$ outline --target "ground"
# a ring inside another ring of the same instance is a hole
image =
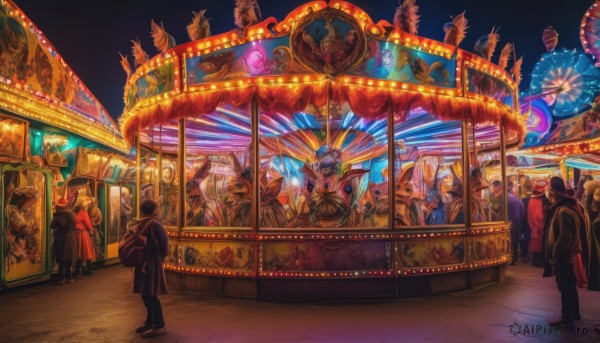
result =
[[[140,338],[133,330],[145,319],[145,310],[139,296],[131,293],[132,272],[118,265],[97,270],[96,275],[78,280],[74,283],[59,286],[48,283],[16,290],[0,292],[0,342],[261,342],[468,342],[583,342],[600,341],[600,336],[593,328],[600,323],[600,293],[579,289],[582,318],[577,324],[579,335],[567,336],[544,332],[548,320],[556,317],[560,311],[559,295],[553,278],[541,278],[541,269],[520,263],[516,266],[508,266],[505,280],[501,284],[479,289],[425,297],[368,301],[296,302],[267,302],[263,301],[204,297],[196,295],[171,293],[162,298],[166,322],[166,335],[147,339]],[[512,324],[514,332],[520,326],[522,334],[509,332]]]

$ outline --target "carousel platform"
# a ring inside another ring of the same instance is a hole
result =
[[[394,342],[402,341],[453,342],[476,341],[499,342],[596,342],[600,336],[593,328],[600,323],[600,298],[596,292],[579,290],[583,320],[576,322],[579,332],[572,335],[561,335],[543,331],[549,319],[553,319],[560,311],[559,295],[553,278],[542,278],[540,268],[518,262],[517,266],[507,266],[502,287],[486,287],[425,297],[361,301],[275,302],[239,299],[203,297],[196,295],[172,293],[162,298],[167,326],[167,335],[154,338],[153,342]],[[146,342],[132,331],[145,317],[145,310],[139,296],[131,293],[132,274],[129,270],[118,265],[97,270],[96,276],[81,279],[72,284],[57,286],[49,283],[0,293],[0,342]],[[520,325],[520,333],[510,333],[511,324],[515,332]],[[538,332],[531,329],[540,328]]]

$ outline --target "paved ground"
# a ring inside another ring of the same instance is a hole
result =
[[[132,330],[145,319],[145,310],[140,298],[130,292],[131,271],[120,266],[113,266],[98,270],[95,276],[78,280],[74,283],[60,286],[45,284],[0,294],[0,342],[261,342],[443,342],[583,342],[600,341],[600,335],[594,331],[594,326],[600,323],[600,292],[580,291],[583,320],[576,323],[581,330],[586,329],[588,333],[575,336],[559,336],[542,332],[548,319],[554,319],[561,306],[553,278],[541,278],[541,269],[523,264],[508,268],[506,281],[499,285],[480,289],[434,296],[392,300],[332,302],[278,303],[249,300],[210,298],[192,295],[170,294],[162,298],[167,324],[167,335],[146,340],[137,336]],[[520,325],[522,333],[529,329],[531,335],[511,334],[508,327]],[[536,324],[542,330],[535,335]]]

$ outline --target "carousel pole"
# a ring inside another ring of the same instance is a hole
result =
[[[259,224],[260,220],[259,216],[260,212],[260,171],[260,164],[259,155],[260,151],[259,146],[259,110],[257,97],[254,95],[251,102],[251,115],[252,137],[252,167],[254,171],[253,174],[253,199],[252,203],[253,209],[253,230],[258,231]]]
[[[471,212],[471,194],[470,171],[470,157],[468,139],[469,138],[468,131],[468,125],[467,118],[466,113],[462,122],[462,147],[463,155],[462,153],[463,163],[463,173],[462,177],[463,187],[463,213],[465,228],[470,231],[472,223]],[[473,142],[475,146],[475,141],[473,141]]]
[[[136,125],[136,134],[134,138],[134,141],[136,153],[135,161],[136,159],[136,181],[135,208],[136,218],[139,219],[140,217],[140,213],[139,208],[141,200],[141,151],[140,128],[139,121]]]
[[[387,118],[388,152],[388,202],[389,206],[388,215],[388,225],[390,229],[394,229],[395,209],[394,201],[395,199],[394,195],[395,187],[395,149],[394,126],[394,110],[393,105],[390,101]]]
[[[330,126],[331,96],[332,91],[331,88],[331,80],[327,78],[326,89],[327,87],[327,92],[326,113],[326,142],[328,149],[330,146]]]
[[[505,223],[508,223],[508,185],[506,169],[506,153],[505,130],[505,118],[503,117],[501,121],[500,132],[500,141],[501,147],[500,145],[501,159],[501,170],[503,189],[504,196],[503,201],[504,208],[503,219]]]
[[[158,186],[156,190],[155,198],[160,199],[162,192],[162,169],[163,171],[162,164],[162,124],[160,124],[159,127],[159,140],[157,158],[157,186]]]
[[[185,172],[186,150],[186,128],[185,117],[180,117],[178,124],[178,165],[177,172],[179,177],[178,190],[177,222],[177,224],[179,231],[182,231],[185,224]]]

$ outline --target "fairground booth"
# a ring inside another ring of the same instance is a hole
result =
[[[126,107],[120,121],[123,137],[137,148],[137,197],[156,199],[160,205],[159,216],[168,230],[171,244],[166,273],[171,289],[208,294],[265,299],[380,297],[401,297],[470,288],[502,280],[505,263],[511,259],[506,214],[491,211],[490,185],[505,178],[505,149],[520,146],[525,132],[517,107],[518,88],[501,60],[502,67],[490,62],[495,46],[493,31],[478,40],[477,55],[458,48],[467,22],[462,14],[446,25],[445,43],[416,35],[416,22],[399,14],[393,25],[384,20],[376,21],[359,8],[345,1],[312,1],[296,9],[281,21],[271,18],[261,21],[257,11],[236,19],[239,29],[215,36],[197,34],[208,27],[202,11],[188,27],[192,41],[178,46],[160,25],[153,25],[153,35],[161,53],[149,60],[137,42],[134,47],[136,69],[128,78],[125,90]]]
[[[119,234],[119,224],[106,225],[114,217],[121,221],[122,194],[128,193],[129,208],[133,208],[132,179],[127,186],[127,171],[133,179],[133,162],[127,159],[128,148],[115,123],[42,33],[12,1],[0,1],[0,116],[0,222],[2,233],[1,245],[2,259],[0,285],[11,286],[47,279],[55,266],[51,248],[52,240],[49,224],[52,218],[54,202],[61,197],[67,199],[72,207],[78,198],[85,198],[87,203],[96,202],[102,213],[102,218],[97,218],[95,238],[97,261],[115,260]],[[115,203],[108,201],[116,196]]]

